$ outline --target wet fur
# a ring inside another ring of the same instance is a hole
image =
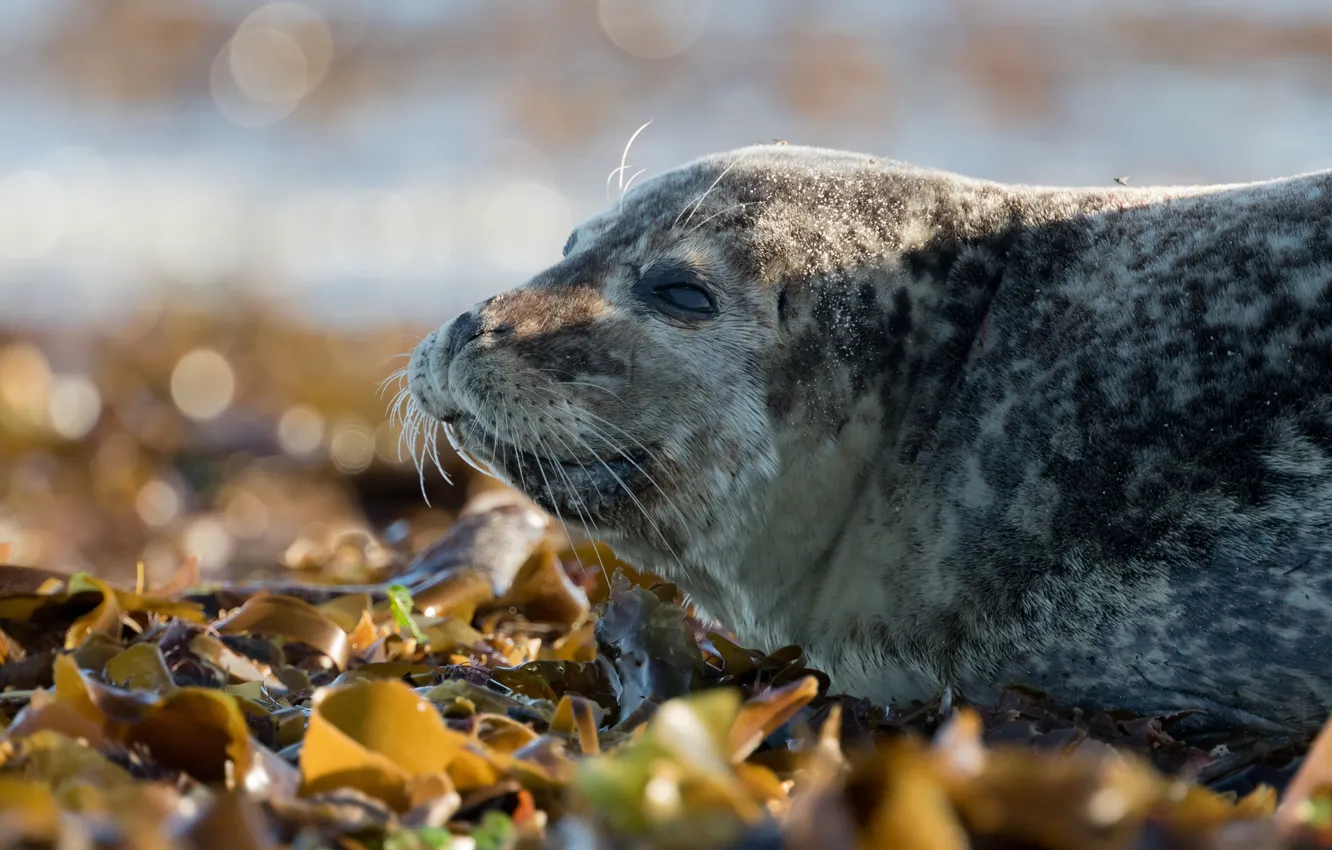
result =
[[[456,420],[464,447],[572,524],[588,523],[628,559],[680,583],[704,611],[759,647],[799,642],[841,688],[888,702],[931,697],[946,683],[979,700],[1020,681],[1085,707],[1206,708],[1218,719],[1269,728],[1314,728],[1332,704],[1332,173],[1241,186],[1080,189],[1005,186],[850,153],[765,145],[705,158],[641,184],[610,210],[576,229],[568,256],[524,286],[475,307],[465,318],[476,338],[454,353],[455,320],[419,345],[410,368],[412,397],[428,415]],[[639,273],[665,262],[688,262],[710,281],[722,308],[716,321],[691,328],[661,317],[632,290]],[[502,468],[511,443],[545,453],[541,467]],[[637,444],[636,469],[599,462]]]

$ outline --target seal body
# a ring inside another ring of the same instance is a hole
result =
[[[567,522],[609,540],[625,558],[679,583],[702,611],[760,648],[798,642],[838,688],[890,703],[932,697],[946,684],[982,701],[1010,683],[1038,687],[1065,704],[1144,711],[1202,708],[1217,720],[1268,729],[1311,729],[1326,720],[1332,697],[1332,172],[1233,186],[1101,189],[1005,186],[853,153],[786,146],[759,146],[704,158],[648,181],[572,234],[565,258],[523,286],[477,305],[425,339],[413,353],[408,386],[420,411],[448,424],[457,446]]]

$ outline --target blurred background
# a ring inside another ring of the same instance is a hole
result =
[[[301,0],[0,0],[0,538],[10,562],[131,577],[141,561],[149,579],[162,577],[193,553],[211,580],[270,573],[275,565],[356,581],[408,556],[449,526],[461,496],[431,471],[427,508],[412,464],[400,462],[377,385],[430,327],[556,260],[571,225],[607,204],[607,177],[632,132],[651,118],[628,159],[650,175],[707,152],[773,139],[862,150],[1004,181],[1084,184],[1241,181],[1332,167],[1332,6],[1325,0],[724,0]]]

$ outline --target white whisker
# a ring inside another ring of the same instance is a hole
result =
[[[701,206],[702,203],[710,193],[721,181],[738,163],[744,159],[747,154],[742,154],[732,161],[718,176],[708,188],[693,202],[691,211],[688,218],[685,219],[684,224],[686,226]],[[677,215],[675,220],[672,225],[672,228],[678,226],[680,217],[691,206],[687,204]]]
[[[708,216],[688,231],[690,233],[696,232],[702,227],[710,221],[728,212],[746,207],[758,202],[743,202],[723,209]]]
[[[597,456],[577,434],[566,423],[564,430],[605,468],[607,472],[617,483],[624,492],[634,503],[644,518],[661,539],[667,551],[676,562],[680,569],[684,572],[684,565],[671,545],[669,540],[665,535],[642,503],[632,491],[604,460]],[[556,432],[555,438],[560,441],[571,455],[577,456]],[[581,467],[586,468],[580,459],[578,462]]]
[[[633,181],[646,172],[647,168],[642,168],[636,172],[625,182],[620,199],[621,206],[622,208],[624,196],[628,192],[632,185]]]

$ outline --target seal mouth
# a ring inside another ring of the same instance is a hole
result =
[[[621,453],[611,457],[592,455],[572,458],[537,452],[498,435],[473,416],[461,416],[452,422],[444,423],[446,436],[457,455],[479,472],[503,480],[520,489],[547,511],[563,517],[575,518],[602,515],[609,504],[624,499],[637,499],[635,492],[639,484],[649,478],[645,470],[649,459],[648,453],[640,449],[621,449]]]

